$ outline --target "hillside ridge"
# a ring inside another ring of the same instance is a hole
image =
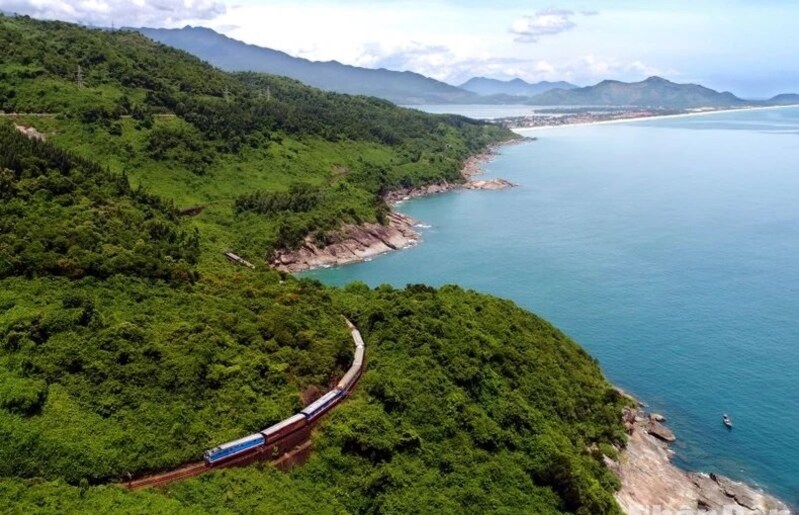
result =
[[[657,76],[653,76],[641,81],[629,83],[615,80],[604,80],[594,85],[567,90],[553,90],[531,97],[530,103],[540,105],[605,106],[632,106],[682,109],[708,107],[731,107],[745,105],[746,101],[728,92],[719,92],[697,84],[679,84]]]
[[[207,28],[186,26],[180,29],[137,28],[133,29],[157,41],[189,52],[226,71],[246,71],[267,73],[289,77],[320,89],[341,93],[374,96],[400,104],[451,103],[474,102],[477,96],[472,93],[411,71],[394,71],[383,68],[373,69],[343,64],[337,61],[312,61],[304,58],[292,56],[284,52],[242,42]]]

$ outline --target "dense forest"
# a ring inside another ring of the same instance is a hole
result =
[[[556,513],[619,513],[612,495],[618,483],[601,460],[625,440],[619,415],[624,400],[605,380],[597,363],[571,340],[546,322],[508,302],[455,287],[370,288],[357,283],[340,290],[270,271],[260,260],[255,271],[230,265],[220,254],[229,248],[258,257],[278,246],[349,221],[378,220],[385,209],[379,194],[393,187],[455,177],[464,159],[489,143],[511,137],[501,129],[462,118],[425,115],[373,99],[323,93],[279,77],[227,74],[131,32],[111,32],[15,17],[0,17],[0,101],[4,110],[29,113],[0,122],[0,506],[16,513]],[[266,465],[216,472],[156,491],[128,492],[113,483],[198,459],[204,449],[278,422],[329,387],[349,365],[352,344],[342,314],[359,326],[367,343],[367,371],[353,396],[323,421],[314,435],[314,452],[306,465],[283,474]],[[48,141],[27,138],[13,124],[36,128]]]
[[[379,99],[322,92],[287,78],[247,73],[229,75],[185,53],[154,42],[135,32],[92,30],[61,22],[43,22],[24,17],[0,17],[0,111],[45,115],[16,117],[18,123],[37,128],[50,140],[117,173],[127,173],[131,182],[176,203],[178,209],[205,207],[194,224],[222,240],[217,243],[253,257],[269,255],[276,248],[296,246],[307,234],[322,234],[346,223],[379,222],[386,209],[380,195],[392,189],[438,182],[463,180],[459,171],[465,158],[492,143],[515,137],[504,128],[452,115],[432,115],[398,107]],[[237,198],[260,192],[286,191],[308,183],[326,189],[325,201],[304,212],[284,211],[280,216],[234,209]]]

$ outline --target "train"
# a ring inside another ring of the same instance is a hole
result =
[[[349,393],[363,372],[365,353],[365,345],[359,331],[347,320],[355,345],[354,359],[351,366],[334,388],[307,406],[298,413],[288,418],[276,423],[261,431],[217,446],[204,452],[203,456],[206,466],[213,467],[250,453],[256,452],[266,446],[270,446],[291,434],[304,428],[313,423],[343,400]]]

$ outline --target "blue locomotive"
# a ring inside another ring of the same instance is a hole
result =
[[[218,446],[205,452],[203,457],[207,465],[212,465],[229,458],[240,455],[263,445],[265,440],[262,434],[256,433]]]

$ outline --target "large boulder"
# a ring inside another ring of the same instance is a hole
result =
[[[675,441],[676,437],[673,432],[658,421],[651,420],[649,424],[647,425],[646,430],[648,433],[664,441],[670,443]]]

